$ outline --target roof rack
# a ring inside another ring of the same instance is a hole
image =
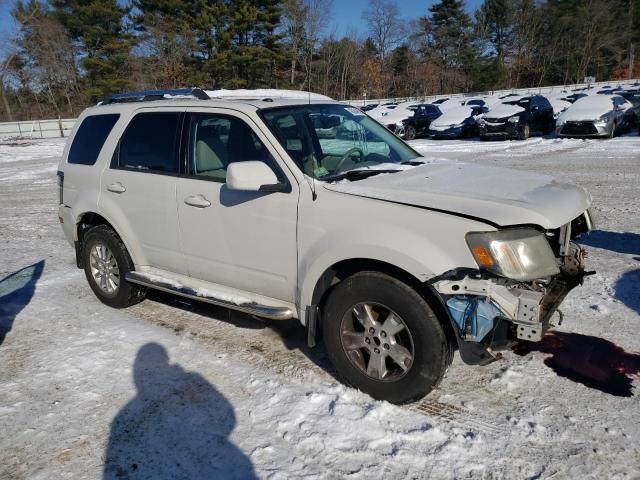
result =
[[[149,101],[165,99],[166,96],[191,96],[201,100],[206,100],[210,99],[206,92],[200,88],[191,88],[187,89],[177,89],[155,90],[151,90],[136,92],[130,92],[117,94],[113,94],[100,103],[101,105],[105,105],[117,103],[123,103]]]

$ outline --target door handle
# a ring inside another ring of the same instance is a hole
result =
[[[184,203],[191,206],[198,208],[205,208],[211,206],[211,202],[206,199],[203,195],[199,194],[197,195],[189,196],[184,199]]]
[[[120,194],[125,192],[127,190],[126,189],[120,182],[116,182],[107,186],[107,190],[111,192]]]

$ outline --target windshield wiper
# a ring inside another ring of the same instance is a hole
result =
[[[414,160],[410,160],[408,161],[404,161],[400,163],[401,165],[418,166],[424,165],[425,163],[424,161]]]
[[[330,182],[346,179],[350,181],[354,181],[359,180],[380,174],[387,173],[395,173],[401,171],[400,169],[363,169],[359,170],[350,170],[340,173],[324,177],[319,178],[319,180]]]

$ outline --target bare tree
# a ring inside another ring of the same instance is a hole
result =
[[[399,8],[395,2],[391,0],[369,0],[369,4],[362,14],[362,18],[367,22],[370,37],[373,41],[377,49],[381,62],[384,63],[388,54],[404,37],[404,29],[399,18]]]

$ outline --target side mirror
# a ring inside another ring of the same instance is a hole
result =
[[[228,188],[232,190],[249,191],[261,191],[265,192],[282,191],[287,187],[283,184],[279,183],[278,179],[272,169],[264,163],[259,161],[248,161],[244,162],[234,162],[228,165],[226,176],[226,183]]]

